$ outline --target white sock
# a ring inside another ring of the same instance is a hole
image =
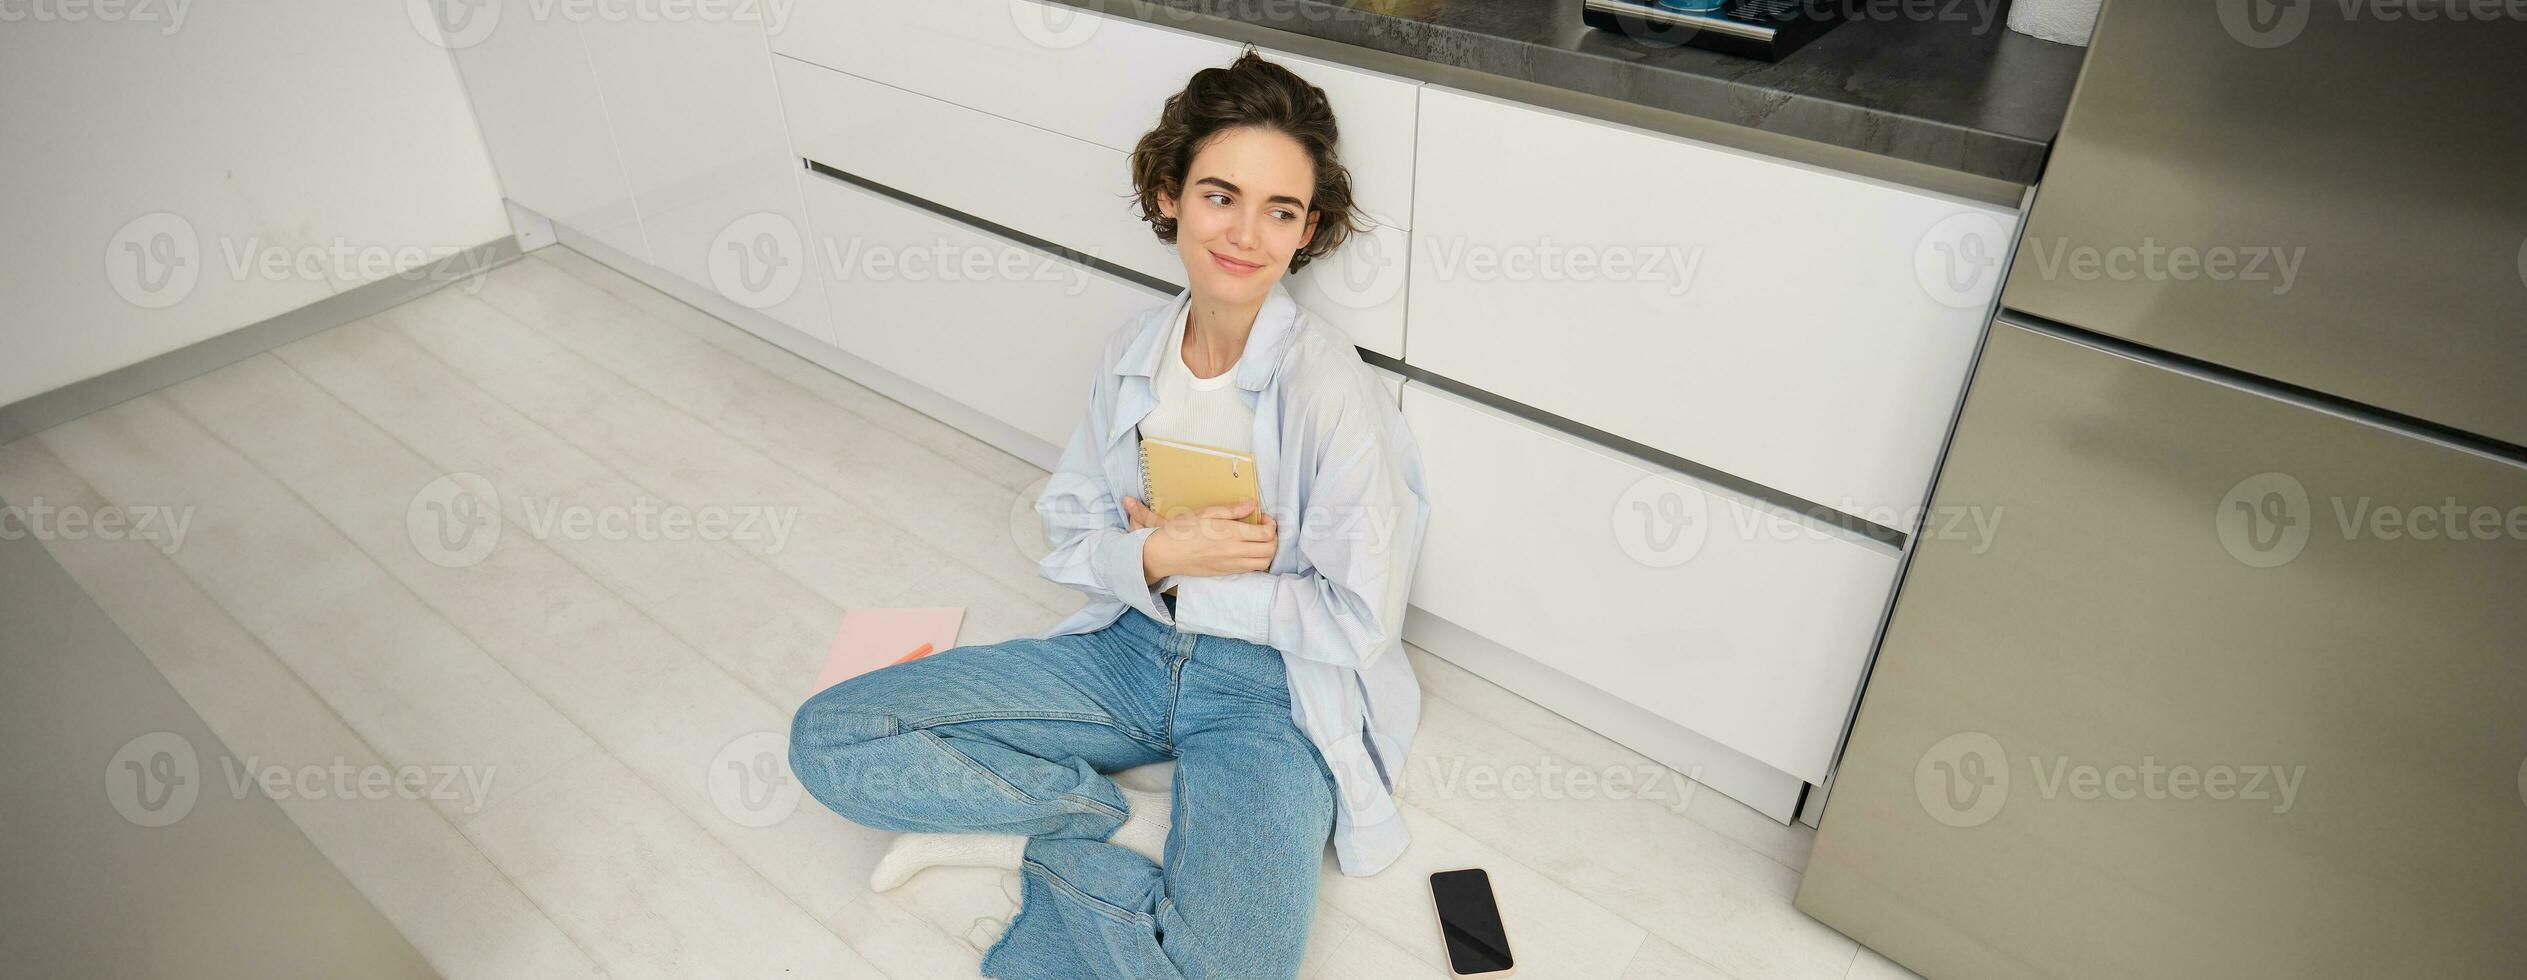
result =
[[[1139,853],[1156,863],[1162,863],[1165,845],[1169,831],[1171,798],[1168,793],[1151,793],[1118,786],[1129,807],[1126,820],[1108,841]]]
[[[1018,835],[967,833],[905,833],[893,842],[872,871],[869,884],[876,891],[883,892],[895,888],[923,869],[934,866],[968,866],[1016,870],[1021,866],[1027,838]]]

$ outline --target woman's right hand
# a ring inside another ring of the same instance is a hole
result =
[[[1153,527],[1158,529],[1145,540],[1143,559],[1145,583],[1153,583],[1169,575],[1210,576],[1268,570],[1277,548],[1277,526],[1268,513],[1258,515],[1261,523],[1247,523],[1242,519],[1255,512],[1258,502],[1252,498],[1229,505],[1217,505],[1167,519],[1154,513],[1137,498],[1126,497],[1125,507],[1133,528]]]

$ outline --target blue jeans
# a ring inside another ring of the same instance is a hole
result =
[[[1230,638],[1182,632],[1128,608],[1116,622],[1094,632],[956,648],[861,675],[814,695],[797,713],[791,738],[792,769],[815,798],[854,822],[885,830],[1025,834],[1022,909],[980,963],[983,975],[1004,978],[1287,978],[1296,976],[1314,911],[1323,852],[1333,828],[1335,787],[1330,772],[1293,720],[1282,655],[1273,648]],[[1122,823],[1127,803],[1106,773],[1176,759],[1171,820],[1163,868],[1130,849],[1106,842]]]

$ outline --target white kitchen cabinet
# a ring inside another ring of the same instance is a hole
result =
[[[803,186],[814,218],[832,252],[821,259],[836,312],[835,325],[840,349],[1057,447],[1064,445],[1086,412],[1093,377],[1106,339],[1132,317],[1169,299],[1165,295],[828,177],[810,175]]]
[[[814,248],[799,189],[800,166],[791,149],[761,23],[694,16],[680,19],[588,19],[581,27],[654,264],[812,336],[831,337],[821,278],[811,266]]]
[[[1160,242],[1133,210],[1127,153],[895,87],[782,56],[774,60],[797,152],[811,160],[901,192],[1007,227],[1183,288],[1187,275],[1176,248]],[[1357,345],[1398,358],[1403,354],[1405,229],[1380,226],[1288,280],[1294,298],[1321,319],[1343,330]]]
[[[1905,531],[1922,500],[2000,273],[2014,216],[2000,209],[1641,130],[1427,85],[1420,101],[1417,223],[1410,271],[1409,360],[1413,365],[1803,499]]]
[[[1822,782],[1830,766],[1897,568],[1894,550],[1780,515],[1750,501],[1422,384],[1407,384],[1401,402],[1424,459],[1432,511],[1410,603],[1550,668],[1767,765],[1810,782]]]
[[[918,3],[831,2],[799,4],[771,36],[775,52],[1126,153],[1155,122],[1165,98],[1181,90],[1195,70],[1231,63],[1242,47],[1226,40],[1036,0],[930,0]],[[1415,81],[1279,52],[1264,53],[1324,90],[1341,124],[1340,153],[1354,180],[1359,206],[1397,227],[1411,228]]]
[[[560,18],[510,17],[475,38],[464,34],[451,48],[506,198],[645,262],[650,256],[608,123],[606,110],[578,23]],[[450,18],[448,23],[467,24],[464,18]]]

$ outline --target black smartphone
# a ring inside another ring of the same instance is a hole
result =
[[[1431,873],[1430,887],[1441,929],[1452,975],[1463,977],[1501,977],[1510,975],[1515,963],[1486,870],[1472,868]]]

